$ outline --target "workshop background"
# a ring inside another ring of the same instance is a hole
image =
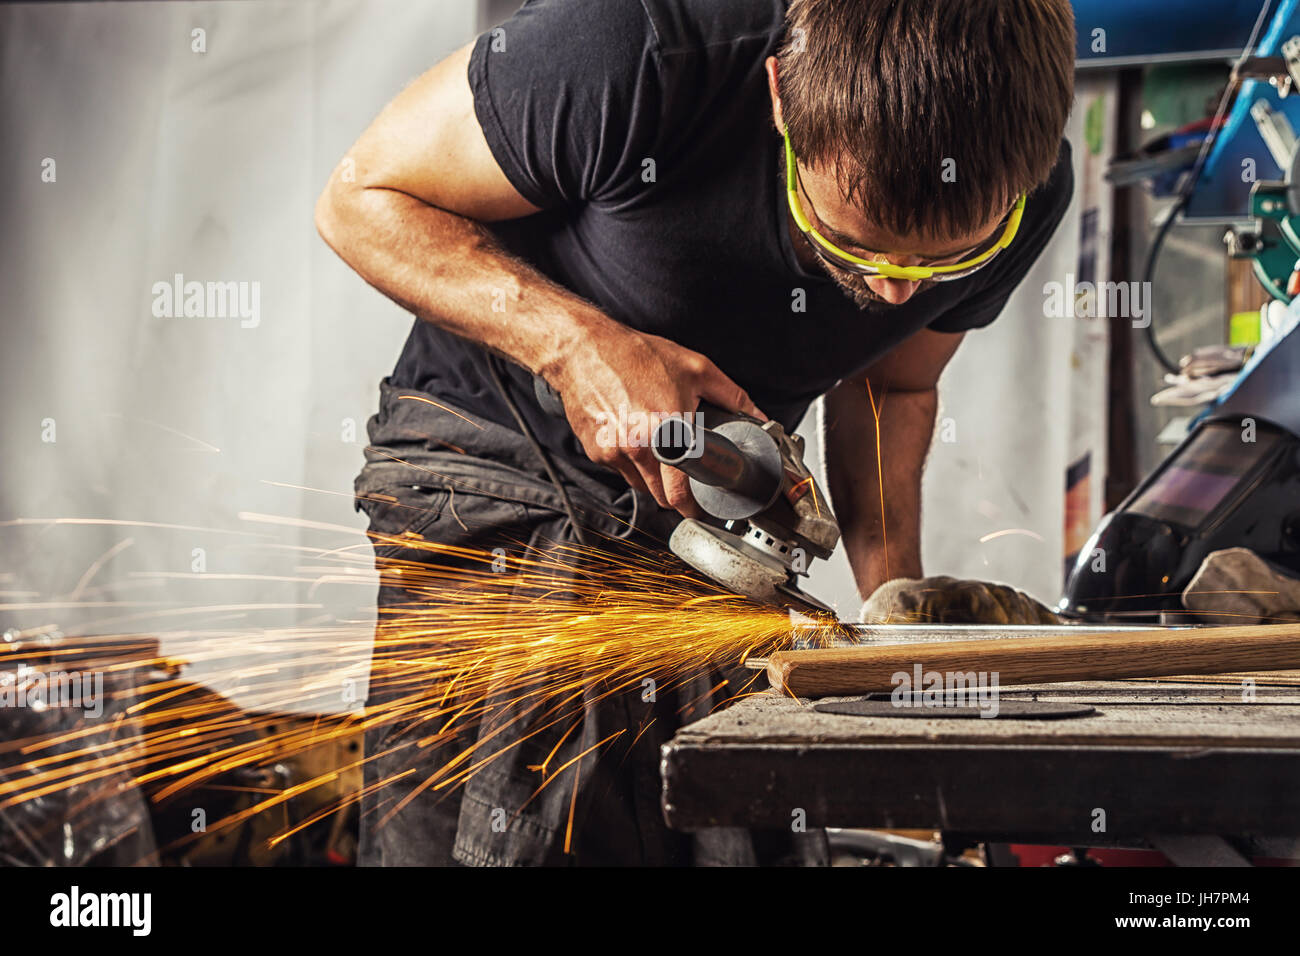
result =
[[[0,351],[0,626],[29,623],[32,606],[62,605],[68,635],[131,627],[131,619],[174,607],[176,627],[300,625],[343,619],[365,624],[374,585],[370,572],[303,574],[293,549],[365,546],[351,494],[380,380],[391,369],[410,325],[409,315],[363,283],[315,234],[312,207],[331,169],[378,110],[415,76],[513,10],[512,2],[364,0],[253,3],[19,4],[0,6],[0,72],[4,85],[0,194],[3,347]],[[1194,67],[1197,95],[1141,101],[1152,72],[1120,56],[1082,65],[1068,135],[1074,146],[1076,196],[1052,243],[992,328],[969,335],[943,380],[940,426],[924,481],[925,559],[928,572],[1004,581],[1055,604],[1072,554],[1111,504],[1168,451],[1170,415],[1147,405],[1161,372],[1126,328],[1122,350],[1112,346],[1112,320],[1046,316],[1044,284],[1108,279],[1117,212],[1129,230],[1125,278],[1144,252],[1161,202],[1127,189],[1120,205],[1102,173],[1118,148],[1205,116],[1205,101],[1228,75],[1226,62]],[[1155,291],[1154,319],[1174,356],[1221,333],[1226,280],[1219,228],[1175,230]],[[255,285],[260,299],[256,319],[156,317],[154,285],[177,276]],[[815,574],[808,588],[853,618],[859,603],[842,554]],[[1118,485],[1110,459],[1117,399],[1123,403],[1129,447]],[[1166,67],[1162,89],[1178,89],[1180,67]],[[816,415],[801,428],[816,450]]]

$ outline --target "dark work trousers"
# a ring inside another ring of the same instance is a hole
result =
[[[680,726],[702,717],[751,675],[704,670],[646,701],[639,688],[597,700],[602,691],[586,690],[579,729],[568,719],[522,742],[535,728],[522,720],[508,725],[511,704],[504,699],[483,722],[464,731],[460,740],[422,748],[414,744],[430,730],[398,721],[366,732],[365,787],[411,772],[363,796],[359,857],[362,865],[817,865],[827,862],[825,833],[754,832],[720,828],[685,835],[666,828],[660,805],[659,751]],[[426,540],[488,553],[500,547],[513,557],[535,557],[577,539],[561,498],[525,436],[413,390],[383,382],[379,412],[370,420],[367,463],[356,481],[357,507],[368,513],[371,531],[393,537],[409,532]],[[619,495],[558,455],[553,458],[580,522],[600,549],[651,548],[662,554],[676,517],[626,487]],[[459,787],[422,790],[396,814],[393,808],[479,735],[498,733],[481,755],[502,752]],[[408,592],[382,570],[387,558],[453,565],[455,561],[395,543],[376,543],[381,570],[379,614],[432,598]],[[594,749],[535,796],[542,779],[536,766],[561,767],[620,729],[624,731],[611,746]],[[369,708],[400,692],[384,688],[372,668]],[[376,665],[389,653],[412,654],[411,645],[387,651],[380,641],[375,650]],[[726,689],[709,695],[724,676],[732,678]],[[436,646],[418,652],[436,655]]]

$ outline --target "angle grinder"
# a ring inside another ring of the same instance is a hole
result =
[[[763,603],[815,617],[835,614],[829,606],[800,590],[799,583],[814,559],[829,559],[840,538],[839,524],[804,461],[804,442],[800,436],[787,434],[780,422],[757,419],[703,402],[696,414],[663,417],[651,433],[651,449],[657,460],[687,474],[693,496],[708,520],[683,518],[669,539],[669,549],[690,566],[735,593]],[[564,414],[559,395],[538,377],[535,390],[541,407],[553,414]]]
[[[841,536],[837,521],[804,462],[804,442],[799,436],[787,435],[779,421],[763,422],[705,404],[695,416],[664,419],[652,433],[652,450],[658,461],[687,473],[693,497],[703,511],[721,523],[721,527],[697,519],[683,518],[670,537],[669,548],[687,564],[733,591],[759,601],[816,616],[833,614],[832,609],[799,589],[798,579],[806,576],[812,560],[829,558]]]

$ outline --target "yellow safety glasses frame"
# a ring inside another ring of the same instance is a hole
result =
[[[840,249],[823,236],[812,226],[799,201],[797,163],[787,130],[783,130],[787,176],[787,194],[791,212],[800,230],[811,240],[814,250],[826,261],[844,270],[863,275],[878,275],[883,277],[911,281],[949,281],[965,277],[985,266],[996,254],[1009,245],[1017,233],[1022,219],[1026,198],[1023,194],[1019,197],[1005,219],[1006,224],[999,238],[989,246],[986,242],[970,251],[982,250],[970,258],[944,265],[900,266],[889,262],[866,259]]]

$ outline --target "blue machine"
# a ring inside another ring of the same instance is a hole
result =
[[[1274,299],[1287,304],[1284,320],[1244,367],[1231,388],[1199,416],[1186,439],[1099,526],[1076,560],[1058,610],[1088,620],[1159,621],[1163,611],[1182,611],[1181,594],[1210,552],[1240,547],[1300,576],[1300,150],[1294,130],[1300,129],[1300,0],[1274,0],[1266,5],[1219,4],[1221,13],[1231,6],[1256,42],[1234,69],[1238,97],[1180,203],[1186,217],[1244,223],[1227,235],[1230,256],[1251,260],[1257,278]]]
[[[1077,37],[1076,63],[1079,68],[1109,68],[1165,62],[1234,59],[1247,44],[1251,29],[1266,0],[1097,0],[1073,0]],[[1280,0],[1270,0],[1271,6],[1277,6]]]

